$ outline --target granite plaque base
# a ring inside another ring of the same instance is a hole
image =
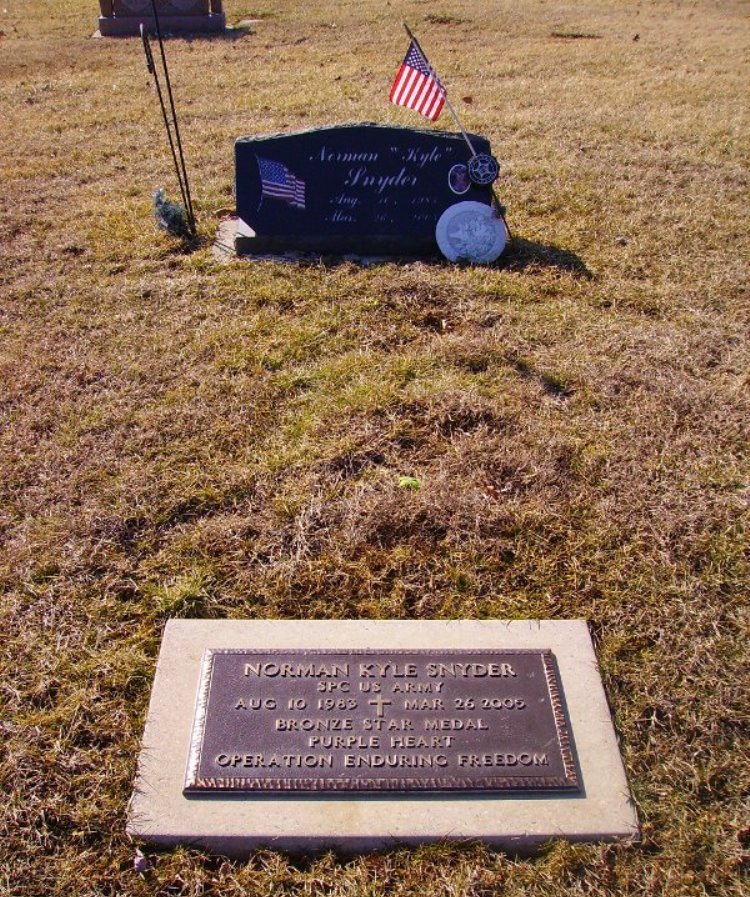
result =
[[[155,845],[191,844],[241,858],[260,845],[297,853],[331,849],[354,852],[447,839],[477,839],[512,851],[528,852],[554,837],[576,840],[616,840],[637,838],[638,826],[585,621],[220,621],[176,620],[166,624],[127,824],[129,835]]]

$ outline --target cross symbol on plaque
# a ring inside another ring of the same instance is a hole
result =
[[[384,705],[388,705],[392,704],[392,702],[383,698],[380,694],[377,698],[367,701],[371,705],[376,705],[377,717],[381,719],[384,715],[383,709]]]

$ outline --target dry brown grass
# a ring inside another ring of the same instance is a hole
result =
[[[0,890],[10,895],[466,895],[740,895],[750,834],[741,799],[748,786],[743,610],[748,588],[747,169],[748,14],[744,3],[508,3],[448,2],[226,3],[229,19],[262,18],[253,33],[231,40],[173,40],[168,47],[204,243],[190,253],[153,229],[149,194],[159,183],[176,192],[138,41],[92,41],[95,0],[4,0],[0,16],[0,598],[3,630]],[[644,836],[638,846],[553,845],[538,859],[515,859],[475,846],[446,845],[344,861],[329,856],[296,862],[267,851],[240,865],[182,850],[161,856],[143,878],[134,872],[124,820],[162,625],[174,615],[248,617],[587,617],[591,622]],[[420,124],[386,102],[386,89],[404,50],[401,16],[413,24],[460,105],[467,127],[488,135],[505,167],[500,190],[519,240],[495,270],[416,264],[376,267],[216,263],[209,252],[218,209],[231,204],[232,139],[239,135],[356,120]],[[399,489],[400,476],[418,477],[420,490]]]

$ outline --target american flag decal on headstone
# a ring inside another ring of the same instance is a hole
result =
[[[296,208],[305,209],[305,182],[293,174],[284,164],[256,156],[260,173],[262,196],[280,200]]]

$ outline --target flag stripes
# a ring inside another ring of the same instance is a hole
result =
[[[261,183],[261,190],[263,196],[282,200],[288,204],[298,208],[305,209],[305,182],[293,174],[286,166],[281,163],[256,156],[259,168]]]
[[[439,117],[445,101],[446,91],[436,73],[431,67],[415,40],[412,40],[404,60],[397,74],[390,91],[390,100],[395,104],[412,109],[430,120],[435,121]]]

